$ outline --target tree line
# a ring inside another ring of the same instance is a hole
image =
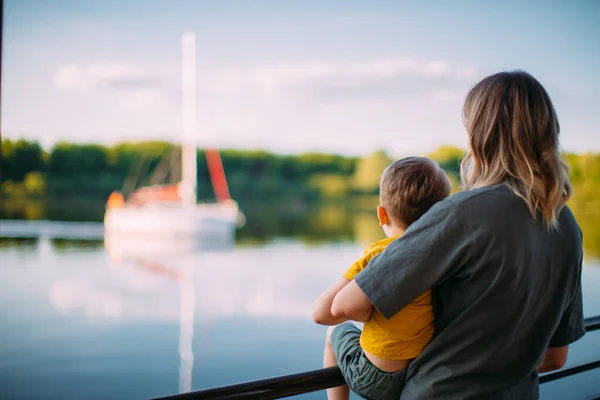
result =
[[[6,195],[19,194],[57,196],[87,196],[106,197],[114,190],[121,190],[125,183],[135,175],[137,186],[147,183],[155,170],[164,163],[164,159],[180,151],[179,147],[169,142],[151,141],[134,143],[126,142],[111,146],[104,146],[96,144],[83,144],[59,143],[46,152],[38,143],[22,139],[14,141],[5,138],[2,142],[2,186]],[[352,176],[356,167],[357,158],[323,154],[278,155],[264,151],[247,151],[223,150],[221,155],[232,197],[242,200],[262,200],[282,195],[310,198],[318,196],[318,189],[311,180],[316,176],[331,175]],[[198,150],[198,185],[200,197],[208,198],[212,197],[212,188],[203,150]],[[179,165],[174,165],[168,176],[173,177],[181,174]]]
[[[4,207],[27,204],[32,205],[31,199],[47,202],[52,199],[71,204],[88,204],[102,218],[104,201],[113,190],[129,190],[133,186],[155,183],[159,180],[178,181],[181,171],[177,161],[181,150],[177,145],[163,141],[126,142],[114,145],[58,143],[49,150],[45,150],[35,141],[4,139],[2,143],[1,178],[1,198],[13,200],[4,203]],[[280,214],[289,216],[295,213],[301,218],[305,218],[308,205],[327,206],[328,212],[318,217],[319,230],[325,230],[327,224],[338,227],[350,222],[349,217],[358,215],[352,210],[372,210],[377,204],[377,192],[381,171],[394,160],[382,150],[365,157],[360,157],[313,153],[294,155],[283,155],[262,151],[221,150],[221,155],[231,195],[238,201],[245,212],[273,213],[277,207]],[[566,152],[564,156],[570,167],[573,196],[568,204],[576,216],[584,234],[584,245],[593,256],[600,258],[600,153],[575,154]],[[435,159],[448,174],[456,191],[460,189],[460,161],[466,151],[452,146],[441,146],[425,156]],[[200,200],[209,200],[214,198],[204,151],[198,150],[198,190]],[[265,221],[277,218],[262,218],[259,227],[266,229]],[[344,207],[329,207],[344,202]],[[309,213],[315,213],[317,208],[311,207]],[[340,215],[330,222],[338,210]],[[29,198],[26,203],[20,198]],[[173,165],[169,169],[169,159]]]
[[[177,159],[180,155],[180,146],[162,141],[125,142],[110,146],[61,142],[46,151],[36,141],[3,139],[2,143],[1,182],[4,195],[106,197],[113,191],[156,182],[157,170],[164,180],[177,181],[181,172]],[[355,194],[376,194],[381,172],[393,159],[382,150],[365,157],[360,157],[313,153],[294,155],[281,155],[259,150],[246,151],[225,149],[220,152],[232,197],[240,201],[261,201],[277,199],[324,200],[342,199]],[[577,192],[582,191],[586,200],[596,200],[600,185],[600,154],[570,154],[564,154],[571,168],[571,178]],[[442,146],[427,155],[437,161],[449,174],[455,187],[458,188],[460,161],[465,153],[462,149],[451,146]],[[198,189],[200,198],[208,199],[213,196],[209,173],[203,150],[198,150]],[[174,162],[169,166],[169,157]]]

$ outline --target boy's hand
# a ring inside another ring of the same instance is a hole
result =
[[[346,285],[351,281],[345,278],[340,278],[339,280],[322,293],[316,301],[313,307],[313,314],[312,314],[314,322],[323,325],[336,325],[346,321],[347,319],[334,317],[331,313],[333,299]]]

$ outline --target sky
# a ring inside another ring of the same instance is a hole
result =
[[[310,151],[363,155],[382,148],[393,155],[421,154],[446,143],[466,147],[466,135],[462,119],[462,106],[466,93],[479,79],[502,70],[523,69],[534,75],[550,92],[561,123],[561,147],[570,152],[600,151],[600,17],[600,2],[592,0],[536,1],[530,0],[493,2],[432,0],[427,2],[335,0],[322,1],[232,0],[5,0],[1,121],[2,137],[35,139],[48,148],[58,141],[111,144],[126,140],[165,140],[181,142],[181,34],[195,32],[197,49],[197,145],[294,153]]]

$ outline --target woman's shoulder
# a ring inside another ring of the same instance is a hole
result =
[[[455,193],[446,199],[447,203],[453,205],[456,209],[458,214],[468,218],[473,215],[482,216],[483,214],[498,213],[507,213],[512,216],[527,215],[529,211],[525,203],[510,188],[503,184],[499,184],[489,186],[460,191]]]
[[[521,221],[527,220],[531,214],[526,204],[505,185],[496,185],[457,192],[435,205],[425,214],[430,223],[437,225],[442,229],[448,231],[455,231],[463,233],[471,233],[485,231],[492,231],[505,228],[507,224],[517,224]]]
[[[565,205],[560,212],[558,216],[559,224],[559,226],[564,225],[577,226],[578,229],[580,227],[579,226],[575,217],[571,209],[566,205]]]
[[[514,199],[516,197],[506,185],[501,184],[459,191],[447,198],[448,201],[456,205],[460,205],[464,203],[469,203],[477,201],[498,201]]]
[[[460,191],[435,204],[426,214],[431,219],[435,214],[438,218],[447,219],[468,219],[472,213],[480,214],[482,210],[488,211],[495,205],[500,205],[500,203],[512,202],[516,196],[512,195],[506,195],[503,185],[496,185],[487,187]]]
[[[484,221],[492,221],[494,225],[505,228],[507,223],[522,225],[527,221],[533,224],[538,225],[531,216],[531,212],[524,201],[505,185],[497,185],[457,192],[444,201],[442,213],[454,212],[455,218],[468,221],[470,226],[479,225],[484,225]],[[581,237],[581,230],[575,216],[566,204],[558,215],[558,226],[553,232],[563,237],[573,239],[576,243]],[[544,228],[545,233],[549,232]]]
[[[582,232],[580,227],[574,215],[569,207],[565,205],[558,216],[558,228],[555,233],[559,235],[564,239],[569,238],[573,241],[576,248],[580,248],[582,245]]]

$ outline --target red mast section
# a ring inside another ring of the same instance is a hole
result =
[[[215,149],[206,149],[206,158],[210,176],[216,198],[218,202],[224,202],[231,199],[226,178],[224,169],[219,151]]]

